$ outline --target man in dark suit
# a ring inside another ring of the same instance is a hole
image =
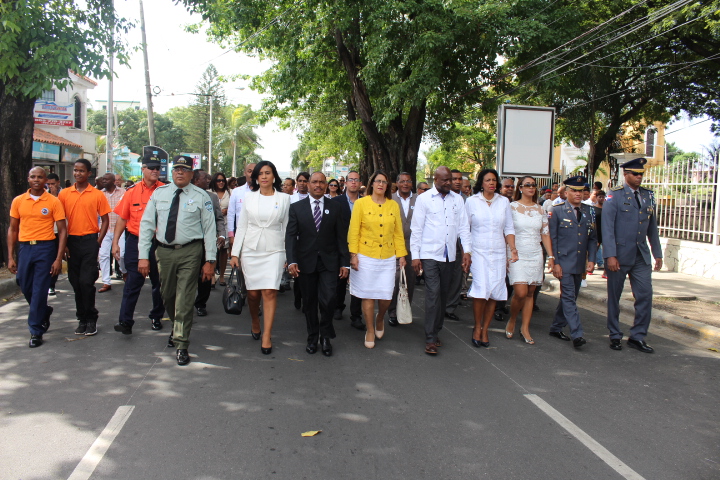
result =
[[[412,178],[409,173],[403,172],[398,175],[397,179],[398,191],[392,195],[392,199],[396,201],[400,206],[400,214],[407,251],[410,252],[411,225],[413,213],[417,196],[412,193]],[[394,326],[398,326],[396,311],[400,277],[400,268],[396,265],[396,273],[395,286],[391,303],[388,310],[389,318],[389,325]],[[408,296],[411,303],[412,302],[415,284],[415,273],[413,268],[411,255],[407,253],[405,271],[407,282]]]
[[[361,185],[359,173],[356,171],[350,171],[347,176],[345,193],[332,199],[332,201],[340,205],[344,223],[346,230],[349,226],[350,220],[354,203],[360,196],[360,189]],[[350,306],[350,314],[351,326],[360,330],[365,330],[365,326],[362,320],[362,314],[361,299],[351,295]],[[345,301],[347,290],[348,278],[340,278],[337,283],[336,297],[337,303],[334,318],[336,320],[342,319],[342,313],[345,307]],[[347,238],[347,229],[345,233]]]
[[[611,189],[607,196],[602,211],[603,254],[606,268],[608,297],[607,324],[610,334],[610,348],[614,350],[622,350],[621,340],[623,336],[619,323],[619,303],[626,277],[630,275],[632,292],[635,298],[635,317],[627,342],[628,346],[644,353],[653,353],[654,349],[645,342],[651,320],[652,304],[652,261],[654,257],[654,270],[659,272],[663,262],[656,215],[656,207],[653,191],[641,186],[647,160],[643,158],[638,158],[620,165],[624,174],[624,184]]]
[[[585,177],[577,176],[565,180],[567,200],[551,207],[550,211],[549,228],[553,251],[549,258],[553,263],[553,275],[560,280],[560,299],[549,335],[567,341],[571,339],[575,348],[580,348],[586,343],[576,303],[583,274],[587,271],[592,271],[597,250],[597,227],[592,206],[581,203]],[[570,325],[571,338],[562,332],[564,325]]]
[[[324,356],[332,356],[330,339],[336,337],[332,322],[336,299],[337,278],[346,278],[349,274],[349,254],[347,240],[347,226],[344,222],[340,206],[324,196],[327,188],[326,176],[320,172],[314,172],[310,178],[309,197],[294,203],[290,207],[288,224],[286,232],[286,248],[289,273],[296,279],[301,272],[300,281],[308,332],[306,352],[310,354],[317,353],[319,338]],[[320,315],[318,319],[318,303],[320,308]]]

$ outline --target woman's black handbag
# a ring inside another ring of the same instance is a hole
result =
[[[223,292],[223,305],[224,309],[227,314],[240,315],[244,306],[247,295],[247,291],[245,285],[244,278],[240,269],[235,267],[232,270],[229,281]]]

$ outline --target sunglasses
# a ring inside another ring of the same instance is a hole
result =
[[[634,176],[643,176],[644,174],[644,172],[638,172],[628,171],[628,173],[632,174]]]
[[[223,179],[218,179],[217,178],[216,183],[222,183],[220,182],[224,183],[227,182]]]
[[[331,184],[328,186],[333,187],[337,187],[340,185],[336,184]]]
[[[160,168],[159,166],[155,166],[151,167],[144,167],[150,170],[158,170],[159,172]]]
[[[524,183],[526,184],[521,184],[522,187],[532,188],[536,188],[537,186],[537,184],[533,183]]]

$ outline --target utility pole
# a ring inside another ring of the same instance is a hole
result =
[[[208,166],[207,173],[212,175],[212,142],[213,120],[213,104],[214,96],[211,94],[209,94],[208,97],[210,101],[210,110],[209,129],[208,162]]]
[[[114,64],[114,25],[111,25],[111,34],[110,43],[108,47],[109,52],[109,78],[108,101],[106,108],[107,117],[106,122],[106,172],[115,172],[112,168],[113,156],[112,146],[113,138],[113,98]],[[114,17],[114,2],[112,2],[112,7],[113,15]]]
[[[155,140],[154,121],[151,87],[150,80],[148,55],[147,50],[146,34],[145,25],[143,4],[142,0],[139,0],[140,8],[140,15],[144,63],[146,87],[147,109],[149,140],[150,145],[155,146],[156,144]]]

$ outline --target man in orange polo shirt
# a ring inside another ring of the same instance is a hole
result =
[[[147,155],[142,158],[142,170],[143,180],[126,189],[126,193],[114,211],[119,217],[116,224],[112,247],[113,257],[120,258],[119,236],[125,231],[125,252],[124,259],[128,277],[125,282],[118,323],[114,327],[115,331],[128,335],[132,333],[133,319],[136,304],[145,281],[145,277],[138,272],[138,246],[140,223],[146,207],[152,195],[158,187],[165,184],[158,180],[160,172],[161,163],[158,157]],[[149,314],[152,330],[162,330],[161,320],[165,312],[160,289],[160,280],[157,262],[155,254],[156,246],[152,245],[149,256],[150,264],[149,276],[151,281],[153,306]]]
[[[89,184],[88,179],[91,172],[91,163],[85,159],[81,159],[74,163],[73,175],[76,181],[74,185],[62,190],[58,196],[65,210],[68,222],[68,239],[67,243],[68,267],[68,277],[74,291],[77,314],[79,324],[75,331],[76,335],[92,336],[97,333],[96,325],[99,311],[95,308],[95,282],[98,278],[98,255],[100,246],[108,228],[110,207],[103,193]],[[101,226],[98,228],[98,216],[101,220]]]
[[[52,307],[47,305],[48,292],[52,278],[62,270],[62,257],[66,246],[67,234],[64,209],[59,200],[45,190],[46,172],[42,167],[36,167],[30,170],[28,178],[30,189],[13,200],[10,213],[10,225],[7,238],[8,248],[8,267],[11,273],[16,274],[16,279],[29,305],[28,324],[31,336],[29,347],[34,348],[43,344],[42,336],[49,328],[49,319],[53,311]],[[15,261],[16,245],[20,244],[17,254],[19,260]],[[53,233],[56,225],[59,234]]]

